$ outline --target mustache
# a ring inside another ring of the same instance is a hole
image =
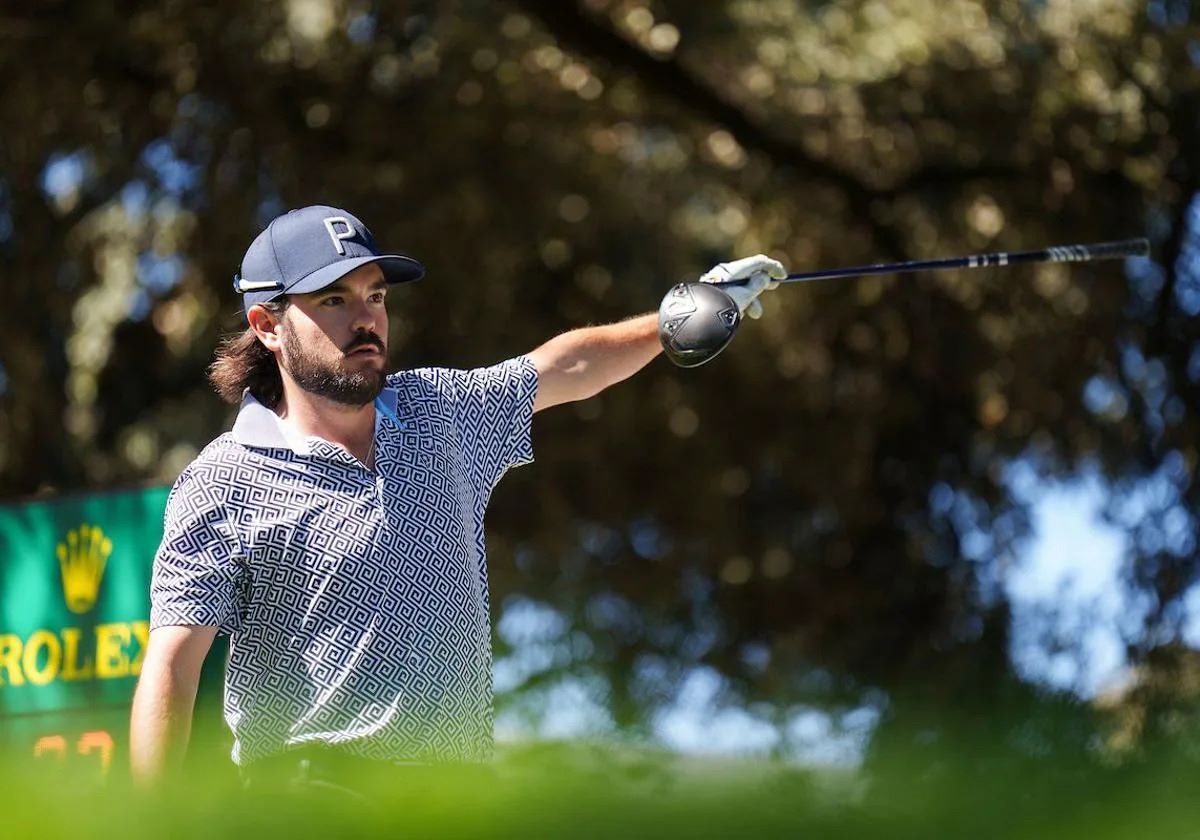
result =
[[[374,347],[382,353],[386,353],[386,346],[380,337],[373,333],[365,333],[358,336],[345,348],[343,352],[348,354],[362,347]]]

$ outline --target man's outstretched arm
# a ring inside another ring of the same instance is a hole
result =
[[[613,324],[576,329],[553,338],[528,354],[538,371],[538,385],[534,412],[559,404],[590,398],[611,385],[626,379],[649,363],[662,350],[658,336],[657,315],[651,313]]]
[[[577,329],[555,337],[528,354],[538,370],[539,379],[534,412],[559,404],[590,398],[606,388],[631,376],[651,361],[662,350],[658,335],[658,317],[655,312],[614,324]],[[744,282],[723,287],[744,314],[756,319],[763,309],[757,299],[762,292],[777,285],[771,281],[785,277],[786,271],[781,263],[763,254],[717,265],[700,278],[700,282],[719,283]]]

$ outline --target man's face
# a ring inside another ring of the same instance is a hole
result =
[[[385,301],[388,286],[379,267],[370,263],[357,269],[326,288],[314,293],[292,296],[284,314],[280,361],[283,368],[302,389],[345,405],[360,406],[373,401],[382,390],[386,375],[388,323]]]

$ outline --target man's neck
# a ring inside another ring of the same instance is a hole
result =
[[[375,407],[373,401],[361,406],[351,406],[309,393],[285,378],[283,385],[284,396],[274,410],[282,422],[302,436],[316,436],[341,446],[358,459],[366,462],[370,456],[375,426]]]

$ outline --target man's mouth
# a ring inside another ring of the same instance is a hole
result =
[[[356,341],[344,352],[346,356],[363,355],[377,355],[382,356],[385,352],[384,344],[380,337],[372,335],[359,335]]]

